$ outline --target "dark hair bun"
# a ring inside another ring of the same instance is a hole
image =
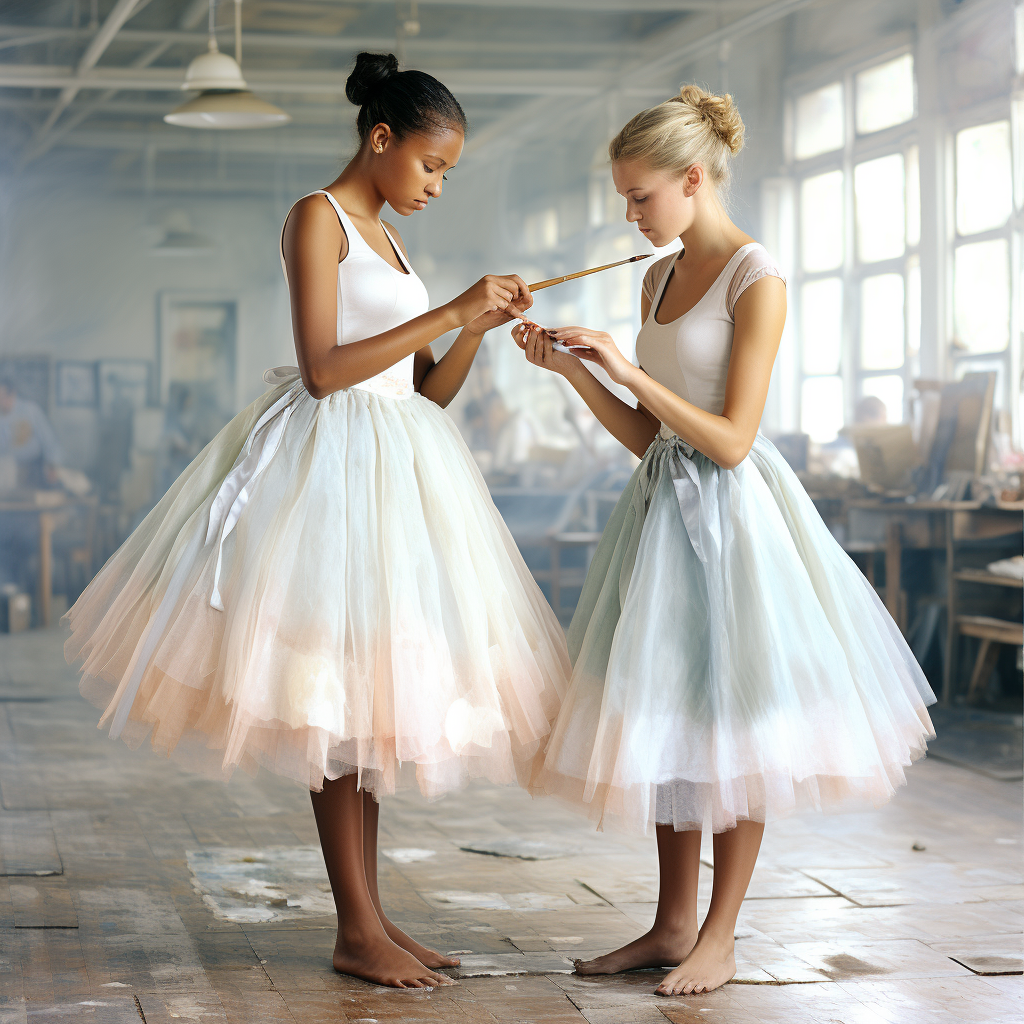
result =
[[[465,114],[455,97],[442,83],[427,73],[413,69],[400,71],[397,58],[392,54],[361,52],[357,56],[354,68],[346,82],[346,97],[359,108],[355,125],[360,139],[363,143],[376,124],[386,124],[399,139],[412,134],[445,129],[467,130]]]
[[[362,52],[357,55],[355,66],[346,82],[346,95],[350,102],[358,106],[363,106],[389,79],[399,73],[399,60],[392,54]]]

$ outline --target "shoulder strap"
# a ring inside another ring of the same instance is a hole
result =
[[[325,190],[317,190],[309,195],[319,194],[324,195],[335,209],[342,227],[347,237],[349,250],[363,246],[368,247],[355,227],[350,218],[331,193]]]
[[[400,245],[396,241],[382,220],[381,225],[396,255],[408,273],[413,274],[414,272]]]
[[[663,292],[672,273],[678,256],[674,252],[671,258],[667,261],[666,268],[655,288],[648,314],[649,319],[655,316],[659,306]]]
[[[300,198],[307,198],[313,195],[324,195],[335,209],[342,227],[347,239],[350,252],[361,245],[367,245],[352,224],[349,217],[330,193],[325,190],[316,190]],[[279,239],[279,252],[286,279],[287,275],[283,249],[283,241],[284,229],[291,211],[299,200],[296,201],[289,210],[282,227]]]

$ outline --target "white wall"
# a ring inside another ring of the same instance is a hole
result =
[[[148,201],[137,195],[111,195],[95,178],[54,182],[4,182],[0,256],[0,352],[7,354],[45,354],[54,359],[144,358],[158,364],[158,295],[163,291],[216,291],[238,298],[238,403],[241,408],[263,390],[262,373],[270,365],[294,362],[286,292],[275,244],[280,226],[276,205],[262,198],[162,198]],[[184,257],[152,255],[153,246],[162,236],[161,220],[168,210],[185,210],[195,228],[216,243],[208,254]],[[56,407],[52,415],[72,465],[91,462],[95,414]]]

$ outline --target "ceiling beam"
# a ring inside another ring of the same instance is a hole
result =
[[[242,33],[243,50],[292,50],[354,53],[364,50],[394,50],[396,43],[395,36],[312,35],[295,33],[246,31]],[[420,35],[403,39],[407,53],[507,53],[511,46],[507,39],[432,38]],[[640,44],[633,41],[592,41],[544,38],[529,42],[530,53],[569,53],[579,55],[617,56],[637,52]],[[157,43],[188,46],[200,53],[206,47],[207,34],[179,29],[122,29],[116,38],[118,43],[140,44]],[[25,26],[0,25],[0,49],[59,39],[82,40],[88,35],[82,30],[67,28],[24,31]]]
[[[118,89],[109,89],[95,97],[65,118],[59,130],[50,132],[47,136],[29,147],[22,156],[20,162],[21,168],[48,152],[62,137],[75,128],[93,114],[101,110],[117,93]],[[179,24],[184,28],[190,28],[197,24],[205,16],[207,9],[207,0],[192,0],[181,17]],[[157,42],[133,60],[130,66],[136,68],[147,67],[160,57],[172,44],[166,42]]]
[[[170,109],[169,102],[156,99],[113,99],[105,105],[100,113],[115,115],[131,115],[160,119]],[[318,116],[326,126],[328,116],[343,116],[346,121],[354,122],[357,108],[350,104],[338,104],[333,102],[289,104],[289,113],[295,116]],[[52,106],[52,100],[12,93],[0,94],[0,110],[49,111]],[[67,123],[66,119],[53,134],[57,136]],[[79,107],[72,107],[72,114],[77,114]]]
[[[608,79],[608,71],[585,69],[530,69],[454,68],[450,69],[433,69],[453,92],[486,95],[512,95],[591,96],[603,91]],[[180,93],[184,78],[183,72],[176,69],[107,67],[95,68],[81,76],[67,67],[7,63],[0,65],[0,87],[33,89],[48,88],[83,90],[130,90]],[[263,71],[246,69],[246,80],[255,92],[344,94],[347,69],[317,70]]]
[[[653,44],[647,47],[647,57],[616,73],[605,76],[605,85],[597,98],[592,96],[563,104],[552,112],[550,101],[539,101],[512,113],[488,126],[478,139],[470,139],[465,147],[464,158],[478,159],[490,150],[518,143],[523,136],[536,132],[538,128],[547,131],[581,116],[586,108],[595,102],[618,93],[646,92],[656,85],[659,77],[682,67],[705,54],[761,29],[803,8],[817,4],[827,4],[836,0],[774,0],[710,32],[694,36],[693,27],[686,23],[668,34],[659,47]]]
[[[68,30],[63,29],[38,31],[33,29],[21,34],[6,35],[0,27],[0,49],[7,49],[39,43],[52,41],[73,36],[77,37],[81,34],[74,29]]]
[[[147,5],[151,0],[116,0],[116,3],[82,55],[75,70],[74,80],[82,79],[95,66],[124,23],[135,13]],[[63,87],[56,103],[33,140],[32,149],[38,148],[63,112],[74,99],[80,88],[73,82]]]
[[[506,8],[517,15],[525,10],[538,9],[545,11],[583,11],[589,14],[678,13],[695,12],[714,13],[753,8],[765,0],[419,0],[420,7],[428,7],[436,5],[493,9]],[[369,0],[373,2],[393,5],[395,0]]]
[[[288,103],[288,111],[294,122],[346,130],[354,126],[357,110],[353,104],[335,102],[329,98],[324,102]],[[133,117],[161,120],[171,107],[168,101],[139,99],[110,99],[100,110],[90,109],[88,113],[117,116],[127,118]],[[11,93],[0,95],[0,111],[47,112],[52,108],[52,100]],[[466,102],[463,106],[471,123],[496,116],[495,109]],[[59,138],[79,113],[79,107],[72,107],[69,115],[48,138]],[[137,130],[140,126],[132,125],[130,130]]]
[[[127,133],[114,130],[84,129],[71,132],[65,137],[62,144],[70,148],[102,150],[145,151],[151,147],[158,152],[180,152],[241,154],[283,156],[296,155],[336,159],[352,152],[351,142],[322,133],[298,133],[294,131],[229,133],[219,132],[183,132],[177,128],[154,128],[150,130],[143,130]]]

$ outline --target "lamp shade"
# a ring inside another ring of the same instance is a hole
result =
[[[164,117],[164,122],[178,126],[211,129],[248,129],[279,126],[290,122],[291,116],[275,106],[260,99],[247,89],[238,63],[230,56],[219,51],[215,40],[211,35],[208,52],[195,57],[188,67],[182,89],[188,91],[199,91],[200,95],[180,105]]]
[[[198,96],[182,104],[164,116],[164,122],[178,126],[211,129],[250,129],[284,125],[291,121],[290,115],[246,90],[226,91],[207,89]]]
[[[246,89],[246,84],[237,61],[229,55],[220,52],[215,39],[211,37],[207,52],[198,56],[192,60],[186,72],[185,81],[181,88],[185,91],[198,91],[211,90],[234,91]]]

